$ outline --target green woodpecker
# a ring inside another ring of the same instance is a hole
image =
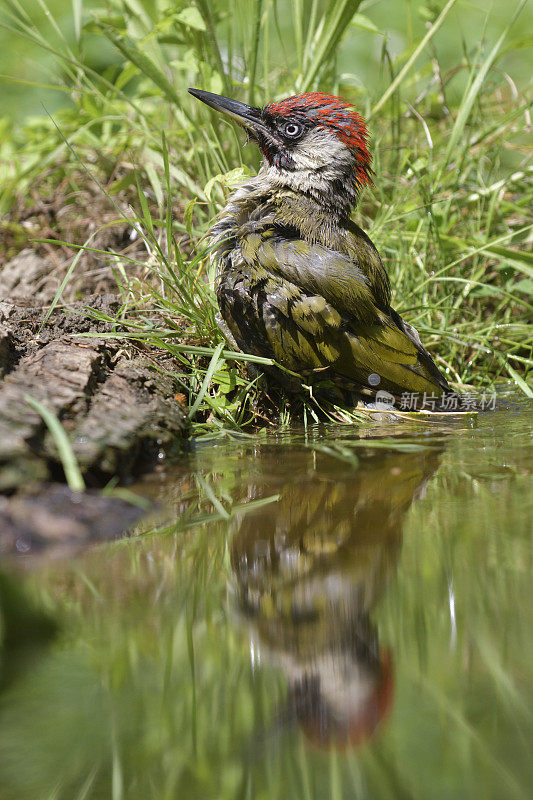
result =
[[[291,389],[312,383],[327,383],[371,398],[385,392],[397,403],[411,392],[414,408],[423,406],[426,396],[443,399],[451,389],[422,343],[417,332],[390,306],[391,285],[375,245],[349,217],[362,188],[371,184],[372,170],[365,123],[346,100],[320,93],[303,94],[257,108],[205,91],[190,89],[190,94],[244,126],[263,154],[263,163],[257,175],[238,186],[212,228],[218,269],[217,296],[225,335],[237,350],[270,358],[299,377],[295,380],[279,369],[275,377]]]

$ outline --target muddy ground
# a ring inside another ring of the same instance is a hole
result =
[[[88,276],[82,293],[74,281],[47,322],[42,323],[73,254],[64,254],[63,262],[47,258],[45,251],[26,248],[10,259],[0,262],[0,553],[32,551],[57,537],[74,541],[117,535],[140,515],[139,509],[126,512],[124,501],[103,499],[96,490],[116,475],[124,483],[153,467],[164,455],[178,451],[185,432],[185,411],[179,400],[178,387],[169,373],[173,367],[155,352],[102,336],[113,332],[111,324],[91,318],[88,308],[114,317],[119,307],[119,298],[108,290],[116,286],[111,268],[103,263],[91,273],[97,280],[91,282],[89,264],[83,264],[79,274]],[[40,414],[28,404],[28,396],[40,402],[60,420],[66,432],[88,488],[94,490],[80,496],[68,489],[56,444]]]

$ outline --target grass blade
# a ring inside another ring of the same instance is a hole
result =
[[[69,488],[73,491],[77,492],[81,492],[85,491],[85,484],[75,456],[72,449],[67,435],[62,425],[52,412],[38,400],[28,395],[24,395],[24,399],[34,410],[38,412],[47,426],[55,442]]]
[[[371,110],[368,116],[369,119],[384,105],[402,82],[416,60],[441,26],[449,12],[455,4],[456,0],[449,0],[437,19],[428,31],[405,64],[380,99]]]
[[[316,44],[315,55],[299,86],[300,91],[305,92],[309,91],[319,71],[325,65],[328,55],[332,54],[346,29],[351,19],[359,9],[362,0],[339,0],[323,15],[328,21]]]
[[[86,241],[83,246],[81,246],[66,273],[39,327],[38,334],[40,334],[54,310],[61,297],[66,286],[78,263],[85,251],[85,247],[96,235],[99,231],[95,231]]]
[[[217,368],[219,358],[226,342],[221,342],[214,350],[211,360],[203,381],[199,392],[189,412],[188,418],[189,420],[193,419],[197,411],[210,384],[213,375]]]
[[[509,363],[505,359],[504,365],[505,369],[516,384],[528,398],[533,398],[533,390],[526,382]]]
[[[474,103],[484,82],[489,69],[493,63],[505,39],[510,28],[525,4],[525,0],[521,1],[512,18],[500,36],[485,60],[481,65],[474,79],[467,88],[463,97],[449,140],[445,158],[442,168],[447,164],[453,152],[455,151],[460,140],[463,135],[466,124],[471,112]]]
[[[152,80],[162,91],[169,101],[177,105],[178,109],[182,107],[182,101],[179,95],[166,76],[156,65],[151,58],[141,51],[130,37],[121,34],[112,26],[100,21],[97,25],[103,33],[122,54],[125,58],[139,68],[141,72]]]

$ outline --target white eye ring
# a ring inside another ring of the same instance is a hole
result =
[[[294,137],[298,136],[301,132],[301,126],[296,123],[287,123],[284,129],[284,134],[290,137]]]

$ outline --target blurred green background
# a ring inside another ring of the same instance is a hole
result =
[[[384,46],[393,59],[410,50],[423,36],[427,26],[447,6],[445,2],[421,2],[414,0],[368,0],[362,3],[338,51],[336,69],[346,83],[365,88],[374,97],[391,80],[381,67]],[[195,5],[179,0],[173,3],[166,0],[47,0],[46,5],[39,0],[27,0],[22,6],[15,0],[5,0],[6,9],[21,10],[37,27],[41,35],[52,46],[64,47],[62,36],[78,57],[100,74],[121,61],[119,54],[102,36],[85,36],[80,44],[81,29],[94,11],[122,12],[134,16],[166,14],[169,8],[190,9]],[[0,115],[20,121],[32,114],[44,115],[43,105],[50,112],[69,103],[69,94],[63,90],[47,88],[50,84],[60,83],[64,73],[51,52],[41,47],[21,33],[14,33],[5,14],[0,29]],[[443,71],[456,67],[461,60],[467,63],[479,41],[493,42],[507,25],[520,3],[496,0],[491,3],[458,0],[430,45]],[[519,88],[531,79],[531,62],[526,48],[531,46],[533,26],[533,4],[527,2],[507,35],[507,47],[498,62],[498,70],[503,70]],[[274,11],[271,36],[281,35],[282,45],[270,52],[270,64],[282,73],[295,66],[296,48],[288,48],[284,34],[293,23],[293,3],[286,0],[271,0],[262,4],[262,14],[272,7]],[[251,41],[253,37],[251,6],[255,4],[254,0],[227,3],[227,27],[235,29],[247,24],[250,29],[238,31],[243,41]],[[449,87],[453,97],[459,95],[466,80],[466,71],[459,70]],[[325,12],[331,4],[325,0],[318,6]],[[243,14],[234,14],[239,5],[243,8]],[[224,9],[224,3],[217,3],[217,10]]]

